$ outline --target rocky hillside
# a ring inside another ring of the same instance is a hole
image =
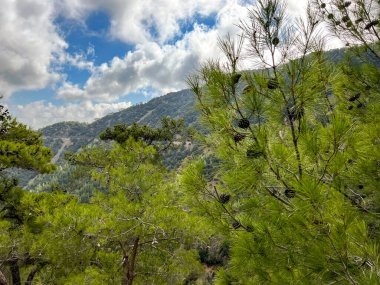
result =
[[[74,152],[96,140],[100,133],[107,127],[122,123],[132,124],[134,121],[143,124],[147,124],[153,127],[157,127],[160,121],[163,116],[169,116],[174,118],[183,117],[188,125],[193,125],[196,123],[197,113],[194,108],[195,100],[194,94],[189,90],[182,90],[182,91],[171,93],[161,97],[155,98],[146,103],[136,105],[122,111],[111,114],[99,119],[94,122],[89,124],[74,122],[63,122],[48,126],[39,130],[43,135],[44,144],[52,149],[55,155],[54,162],[60,161],[63,152],[69,150]]]

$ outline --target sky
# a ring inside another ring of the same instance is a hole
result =
[[[186,79],[189,74],[196,72],[202,62],[211,58],[217,58],[221,56],[216,44],[218,36],[222,37],[228,33],[233,35],[238,33],[237,23],[247,17],[247,8],[251,8],[255,1],[231,0],[1,0],[0,21],[0,93],[3,97],[2,101],[17,119],[35,129],[61,121],[72,121],[91,122],[105,115],[171,92],[187,88]],[[303,15],[307,0],[288,0],[288,12],[295,15]]]

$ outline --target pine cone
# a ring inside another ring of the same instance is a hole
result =
[[[229,194],[222,194],[218,197],[220,198],[220,202],[223,204],[224,204],[228,203],[231,197]]]
[[[253,232],[254,230],[253,226],[249,225],[246,227],[247,232]]]
[[[237,229],[241,227],[241,226],[240,222],[236,221],[234,223],[233,221],[232,227],[235,229]]]
[[[286,197],[290,198],[294,198],[296,194],[296,193],[293,189],[289,189],[289,188],[284,191],[286,192],[284,192]]]
[[[239,142],[245,138],[246,136],[244,134],[238,133],[236,134],[235,134],[233,138],[235,142]]]
[[[278,79],[272,78],[274,79],[270,79],[267,84],[268,89],[277,89],[279,85],[278,81],[276,80]]]
[[[358,93],[348,99],[350,102],[353,102],[360,98],[360,93]]]
[[[249,128],[250,124],[249,120],[244,118],[242,119],[240,119],[238,123],[238,127],[243,128],[241,129],[245,129]]]

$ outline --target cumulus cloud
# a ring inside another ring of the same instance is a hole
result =
[[[216,58],[222,56],[216,45],[218,37],[228,33],[235,34],[239,31],[235,25],[239,20],[247,11],[245,7],[237,2],[231,2],[222,9],[216,14],[216,25],[212,29],[204,25],[195,23],[192,31],[187,33],[179,40],[173,44],[162,44],[152,41],[137,44],[135,50],[128,52],[124,58],[115,57],[111,62],[103,64],[96,68],[93,73],[82,88],[67,83],[58,90],[58,97],[64,99],[76,99],[83,98],[88,100],[107,101],[112,101],[129,93],[143,88],[149,86],[157,90],[162,94],[172,91],[178,90],[186,87],[186,79],[189,74],[195,72],[201,63],[210,58]]]
[[[149,86],[160,91],[161,94],[180,89],[185,87],[185,82],[187,74],[195,69],[199,65],[200,61],[210,55],[210,47],[215,46],[216,33],[208,33],[206,27],[198,26],[193,32],[189,34],[181,41],[174,45],[167,45],[161,46],[154,42],[145,43],[144,45],[137,45],[136,49],[127,53],[124,58],[115,57],[110,63],[105,63],[98,67],[87,81],[83,88],[69,83],[63,85],[58,91],[58,97],[64,99],[78,99],[82,98],[100,101],[111,101],[136,90]]]
[[[36,89],[45,87],[49,83],[59,79],[60,75],[51,69],[52,64],[67,46],[66,42],[57,32],[56,28],[53,23],[54,15],[54,9],[53,2],[49,0],[42,0],[38,1],[28,0],[18,1],[5,0],[1,1],[0,18],[0,92],[7,97],[14,91],[22,89]]]
[[[111,19],[110,33],[113,37],[129,43],[136,44],[152,41],[163,43],[171,39],[176,35],[181,33],[180,22],[188,20],[195,15],[206,16],[217,12],[225,6],[230,1],[226,0],[201,0],[183,1],[161,0],[131,0],[127,1],[123,0],[60,0],[57,5],[65,16],[81,21],[90,13],[97,10],[107,11]]]
[[[90,72],[94,72],[95,68],[94,62],[90,59],[87,57],[94,55],[95,53],[93,47],[89,47],[86,53],[83,52],[83,51],[72,54],[66,53],[61,54],[59,61],[62,64],[66,64],[75,67],[80,70],[86,70]]]
[[[122,9],[119,1],[113,0],[108,9],[116,9],[125,13],[134,11],[139,7],[147,13],[141,14],[140,10],[133,14],[135,23],[143,23],[152,12],[150,7],[155,7],[155,15],[161,15],[161,9],[169,15],[161,19],[169,19],[160,26],[153,20],[149,20],[158,33],[163,33],[157,37],[166,40],[181,30],[177,27],[173,33],[164,31],[170,24],[172,20],[177,23],[179,19],[187,17],[187,13],[193,13],[205,14],[215,12],[216,23],[214,27],[209,27],[195,23],[192,30],[184,35],[174,43],[163,43],[155,39],[144,26],[136,27],[140,36],[146,32],[150,35],[141,40],[133,39],[132,33],[112,32],[120,39],[137,43],[134,50],[129,51],[124,58],[116,57],[111,61],[96,67],[83,87],[67,84],[61,87],[58,92],[58,97],[62,99],[76,100],[82,98],[87,100],[112,101],[129,93],[149,86],[157,90],[162,94],[180,89],[186,88],[186,77],[197,69],[205,60],[222,56],[216,45],[218,37],[222,37],[228,33],[234,35],[240,32],[236,25],[246,18],[248,3],[241,1],[206,1],[189,1],[159,1],[160,5],[155,6],[149,1],[140,2],[138,6],[134,1],[129,1],[126,8]],[[76,17],[101,5],[102,1],[91,1],[91,5],[86,1],[77,2],[73,0],[65,0],[72,9],[69,13]],[[301,3],[295,0],[289,0],[288,5],[289,12],[293,17],[305,14],[306,2]],[[112,21],[116,27],[120,23],[126,23],[122,26],[128,29],[132,27],[114,12]],[[248,62],[243,68],[253,68]],[[174,13],[171,6],[176,7],[177,13]],[[216,12],[214,7],[219,7]]]
[[[195,0],[191,1],[149,0],[142,1],[136,0],[43,0],[39,1],[27,0],[4,0],[0,12],[0,35],[2,39],[0,43],[0,92],[6,95],[18,90],[45,88],[49,83],[65,78],[64,74],[51,68],[57,63],[66,64],[93,73],[83,87],[67,82],[58,89],[57,97],[67,99],[88,99],[112,101],[133,91],[150,86],[163,93],[185,87],[185,79],[187,74],[197,68],[200,62],[212,57],[219,56],[215,43],[218,36],[228,33],[234,34],[238,31],[235,25],[246,14],[247,1],[227,0]],[[115,57],[112,61],[95,67],[93,62],[87,59],[88,54],[80,53],[72,55],[64,52],[68,45],[58,32],[53,20],[59,15],[84,23],[87,16],[91,13],[98,10],[106,11],[110,17],[110,28],[109,33],[112,37],[137,45],[122,58]],[[181,23],[192,20],[195,16],[206,17],[216,14],[216,26],[210,29],[196,23],[192,32],[181,35]],[[293,14],[302,14],[306,1],[288,0],[289,11]],[[179,36],[181,40],[169,42]]]
[[[79,104],[74,104],[70,103],[65,105],[59,106],[53,104],[49,102],[40,101],[36,101],[25,105],[19,105],[12,108],[12,113],[16,116],[18,120],[30,126],[35,129],[48,125],[63,121],[68,121],[91,122],[96,119],[104,116],[110,113],[116,112],[131,106],[131,102],[105,103],[93,103],[90,101],[85,101]]]

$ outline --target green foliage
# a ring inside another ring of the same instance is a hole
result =
[[[247,42],[247,52],[263,69],[256,72],[242,72],[237,69],[243,46],[242,41],[235,42],[229,37],[219,43],[226,56],[225,63],[207,62],[199,73],[189,78],[189,83],[198,98],[198,106],[203,116],[202,120],[211,132],[206,138],[209,148],[220,161],[212,176],[207,178],[204,174],[205,165],[202,160],[190,163],[182,170],[181,185],[187,190],[190,209],[197,215],[208,218],[216,233],[222,233],[232,246],[228,265],[218,271],[216,284],[328,284],[332,283],[353,284],[376,284],[380,277],[379,264],[379,233],[372,230],[379,221],[378,178],[378,141],[379,75],[378,66],[370,62],[345,64],[340,69],[326,59],[319,43],[317,14],[309,8],[306,23],[290,28],[281,1],[262,0],[249,12],[250,21],[239,25]],[[243,83],[235,80],[237,74],[242,74]]]
[[[50,162],[52,155],[51,150],[42,146],[42,142],[41,135],[32,131],[26,126],[17,122],[16,120],[11,118],[1,105],[0,108],[0,169],[3,170],[10,167],[17,167],[27,169],[36,170],[42,172],[49,172],[55,169],[54,167]]]
[[[0,106],[0,203],[0,221],[2,225],[2,231],[1,235],[2,245],[0,256],[1,264],[7,266],[11,273],[13,284],[20,284],[23,272],[20,273],[20,267],[24,266],[26,267],[35,266],[25,279],[31,280],[34,276],[33,272],[38,271],[45,265],[45,261],[34,256],[30,249],[36,236],[42,232],[44,224],[40,217],[31,211],[23,202],[28,196],[21,188],[17,187],[17,180],[10,177],[4,170],[11,167],[23,168],[43,172],[51,172],[55,167],[50,162],[52,155],[50,149],[42,146],[42,141],[39,134],[36,134],[24,125],[19,123],[9,115],[8,111],[2,106]]]
[[[174,140],[183,137],[188,137],[191,133],[189,129],[185,125],[183,119],[175,120],[169,117],[164,117],[161,121],[161,128],[152,128],[146,125],[141,126],[135,122],[130,126],[123,124],[114,126],[113,129],[108,128],[100,134],[100,139],[105,140],[113,140],[121,144],[126,142],[130,137],[137,141],[141,140],[150,145],[154,143],[159,143],[165,145],[161,148],[165,150],[173,144]]]
[[[193,242],[188,234],[192,232],[191,227],[195,227],[194,222],[190,220],[179,200],[179,194],[175,190],[173,175],[167,172],[158,159],[156,146],[146,144],[143,140],[136,141],[133,133],[129,137],[107,149],[103,147],[89,148],[71,157],[71,161],[83,166],[89,167],[93,179],[101,184],[106,190],[105,194],[99,193],[90,201],[99,208],[97,214],[99,223],[92,229],[90,234],[98,245],[98,250],[93,259],[102,264],[101,269],[97,274],[107,272],[104,278],[117,278],[118,282],[130,282],[134,279],[137,284],[146,284],[152,282],[156,284],[165,284],[169,281],[173,284],[180,284],[192,272],[202,272],[197,262],[197,252],[188,247]],[[98,268],[92,268],[91,273],[97,272]],[[133,275],[128,275],[129,270],[133,270]]]
[[[81,202],[88,203],[92,197],[95,189],[105,192],[105,189],[100,184],[93,180],[91,178],[90,168],[83,165],[74,165],[66,162],[61,164],[60,164],[55,172],[48,174],[41,174],[32,179],[24,189],[30,191],[37,193],[46,192],[50,193],[60,191],[65,193],[72,194],[80,198]],[[70,157],[69,152],[66,157]]]
[[[186,110],[192,103],[188,101],[170,103],[164,98],[152,100],[161,104],[135,106],[124,112],[110,115],[91,124],[65,123],[59,131],[53,126],[45,129],[45,134],[57,150],[67,147],[75,152],[65,153],[68,164],[59,167],[59,172],[50,176],[50,184],[43,178],[36,178],[30,193],[17,186],[17,181],[4,175],[8,168],[17,167],[46,173],[54,169],[51,151],[42,146],[42,137],[10,117],[9,112],[0,106],[0,267],[12,284],[211,284],[363,284],[377,284],[380,277],[379,259],[380,223],[379,167],[380,104],[378,24],[373,11],[368,12],[369,7],[376,7],[373,1],[359,0],[354,3],[331,0],[325,3],[315,0],[314,10],[309,5],[306,21],[293,26],[285,12],[285,7],[280,0],[259,0],[249,14],[249,22],[240,22],[242,35],[237,42],[229,36],[218,43],[226,56],[225,61],[209,61],[188,81],[196,96],[203,123],[209,132],[195,144],[191,140],[195,134],[184,125],[193,121],[198,112]],[[349,43],[362,43],[348,51],[353,54],[337,65],[336,52],[324,53],[318,31],[322,20],[337,30],[345,28],[342,34]],[[262,68],[252,72],[239,70],[243,52],[251,58]],[[187,155],[186,162],[179,167],[179,175],[166,169],[164,163],[175,165]],[[94,142],[77,153],[78,147],[91,142],[100,129],[105,129],[99,137],[107,142]],[[367,10],[363,24],[350,19]],[[187,120],[173,120],[179,111],[187,111]],[[171,113],[158,124],[157,115]],[[190,157],[195,153],[201,153],[199,158]],[[127,121],[123,117],[127,112],[130,116]]]
[[[146,103],[136,105],[121,111],[103,117],[90,124],[79,123],[75,122],[63,122],[48,126],[40,130],[43,134],[45,146],[50,147],[56,155],[62,144],[62,139],[68,139],[73,143],[64,149],[73,152],[77,152],[80,148],[84,147],[98,139],[100,133],[107,128],[111,128],[116,125],[125,124],[129,126],[136,122],[141,125],[147,125],[153,128],[159,128],[162,117],[183,118],[187,126],[196,124],[198,113],[194,108],[195,99],[190,90],[182,90],[182,91],[171,93],[161,97],[155,98]]]

